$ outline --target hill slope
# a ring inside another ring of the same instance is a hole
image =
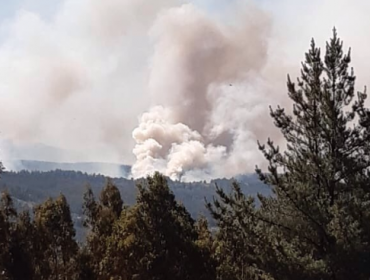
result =
[[[0,191],[7,189],[13,197],[17,206],[24,209],[30,209],[36,204],[43,202],[49,197],[55,197],[62,193],[65,195],[70,205],[71,209],[79,235],[81,235],[82,229],[78,218],[82,216],[82,198],[87,184],[90,185],[97,198],[108,177],[101,175],[91,175],[81,172],[56,170],[47,172],[33,171],[7,172],[1,175],[0,184]],[[169,180],[169,185],[175,195],[177,200],[183,203],[193,217],[196,218],[200,215],[204,215],[211,221],[209,214],[205,206],[205,198],[210,201],[215,194],[216,184],[228,191],[230,188],[232,180],[226,179],[217,179],[210,182],[202,182],[186,183]],[[237,178],[244,193],[254,195],[261,193],[266,195],[270,194],[269,188],[261,183],[255,175],[244,175]],[[130,205],[135,202],[137,181],[131,179],[119,178],[114,178],[113,181],[120,191],[123,199],[125,203]]]
[[[76,162],[72,163],[64,162],[36,161],[38,160],[8,160],[8,165],[10,166],[5,166],[8,171],[21,171],[23,170],[44,172],[57,170],[72,171],[78,171],[89,174],[100,174],[112,177],[128,177],[131,170],[131,166],[127,165],[123,165],[111,163],[89,162]]]

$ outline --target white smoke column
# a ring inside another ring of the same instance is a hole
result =
[[[157,170],[175,179],[193,180],[219,176],[231,176],[241,172],[249,171],[257,163],[259,156],[256,147],[256,133],[272,127],[267,125],[263,128],[255,123],[257,117],[266,113],[259,105],[266,105],[267,96],[259,96],[255,93],[262,93],[265,89],[258,83],[267,58],[267,43],[270,25],[267,15],[248,4],[233,25],[222,25],[204,15],[190,4],[168,10],[160,16],[152,30],[152,35],[156,43],[152,64],[149,88],[153,105],[152,109],[141,117],[139,127],[132,132],[136,143],[134,151],[137,160],[132,169],[132,176],[141,177]],[[247,153],[245,149],[257,151]]]
[[[155,170],[165,172],[166,168],[165,163],[157,159],[161,158],[165,158],[168,152],[172,147],[172,145],[193,141],[201,141],[201,137],[199,133],[193,131],[186,125],[179,123],[174,124],[168,122],[173,118],[169,110],[159,106],[154,108],[149,112],[144,114],[141,119],[141,124],[134,132],[134,137],[139,144],[134,148],[134,152],[138,160],[135,166],[133,167],[134,173],[140,171],[144,175],[150,173]]]

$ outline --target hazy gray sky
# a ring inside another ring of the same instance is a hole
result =
[[[298,1],[294,0],[193,0],[189,2],[178,0],[110,0],[0,0],[0,135],[6,145],[0,143],[0,157],[4,159],[23,156],[16,152],[40,143],[65,149],[62,161],[105,161],[138,164],[144,169],[157,165],[175,174],[191,171],[197,176],[196,169],[200,168],[213,175],[230,175],[225,167],[210,167],[210,160],[228,163],[230,168],[239,172],[251,170],[260,160],[255,144],[257,138],[263,140],[274,132],[267,114],[268,104],[287,104],[285,86],[286,73],[296,76],[312,36],[323,48],[335,25],[346,47],[352,46],[355,71],[358,77],[358,90],[370,82],[370,52],[367,47],[370,40],[369,1],[329,0]],[[182,133],[180,138],[147,128],[155,122],[160,122],[164,130]],[[53,160],[47,152],[43,154],[37,146],[34,159]],[[231,81],[235,84],[234,88],[225,87]],[[191,155],[182,163],[183,154]],[[205,153],[199,157],[196,152]],[[159,112],[158,105],[164,108]]]

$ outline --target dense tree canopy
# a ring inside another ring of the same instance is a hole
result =
[[[321,53],[313,41],[302,66],[301,77],[294,84],[288,76],[288,94],[293,104],[292,116],[282,108],[271,109],[271,115],[287,142],[286,150],[281,150],[269,139],[266,145],[258,145],[269,163],[268,173],[256,168],[261,180],[272,188],[274,195],[270,197],[259,196],[261,207],[256,209],[253,199],[244,197],[236,185],[232,194],[228,195],[219,189],[220,199],[215,201],[214,206],[209,206],[220,227],[219,236],[221,242],[232,242],[236,235],[227,233],[229,227],[236,229],[240,234],[251,256],[244,253],[236,258],[247,262],[248,270],[257,271],[264,277],[275,279],[348,279],[352,276],[356,279],[368,279],[370,275],[369,221],[370,185],[369,169],[370,163],[370,126],[369,111],[365,106],[366,93],[354,93],[355,77],[352,69],[349,69],[350,53],[343,53],[343,46],[334,29],[333,38],[327,43],[325,57],[321,59]],[[236,252],[229,243],[224,250]],[[236,269],[241,265],[235,261]]]

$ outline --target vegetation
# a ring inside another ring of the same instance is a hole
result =
[[[56,170],[47,172],[31,172],[27,171],[13,172],[4,172],[1,177],[0,182],[0,191],[8,191],[12,197],[15,206],[17,210],[27,210],[32,212],[35,206],[42,203],[50,197],[57,198],[61,192],[64,194],[69,204],[76,231],[76,239],[81,242],[84,241],[86,234],[86,229],[83,225],[83,197],[87,184],[93,193],[98,195],[108,178],[101,175],[89,175],[81,172]],[[224,179],[216,179],[209,182],[196,182],[188,183],[168,180],[168,185],[175,196],[177,201],[183,203],[186,208],[194,219],[198,219],[201,216],[205,216],[211,227],[216,226],[209,212],[205,207],[204,198],[211,199],[216,195],[216,184],[228,192],[231,190],[231,186],[232,180]],[[110,180],[119,190],[122,198],[127,206],[131,206],[135,204],[138,191],[135,185],[142,182],[123,178],[115,178]],[[256,196],[258,192],[268,195],[272,192],[261,182],[256,174],[251,174],[237,177],[238,181],[243,192],[249,195]]]
[[[61,194],[55,199],[49,199],[33,208],[32,217],[28,211],[18,213],[9,194],[4,191],[0,204],[0,271],[2,279],[143,279],[147,280],[172,279],[218,279],[222,280],[257,279],[266,280],[289,279],[321,279],[325,280],[370,279],[370,173],[370,112],[365,106],[366,93],[355,93],[355,76],[349,68],[350,53],[344,54],[342,44],[334,30],[333,38],[327,44],[325,57],[321,59],[320,50],[312,43],[302,67],[301,78],[294,84],[288,76],[288,93],[294,107],[290,116],[283,108],[271,109],[271,116],[288,143],[284,152],[269,139],[266,145],[258,144],[269,164],[267,172],[257,168],[260,179],[272,189],[272,195],[247,196],[238,183],[234,182],[230,192],[221,187],[217,187],[217,197],[206,204],[217,226],[216,232],[211,232],[206,218],[200,217],[196,222],[183,204],[177,201],[167,179],[158,173],[137,183],[137,194],[135,203],[129,205],[122,200],[121,193],[114,181],[108,180],[98,199],[94,195],[93,189],[89,185],[84,195],[83,211],[84,225],[88,231],[86,241],[82,244],[77,244],[69,206],[65,197]]]

